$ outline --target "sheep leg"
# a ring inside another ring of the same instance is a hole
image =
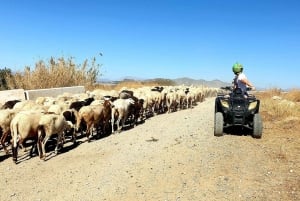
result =
[[[36,152],[37,146],[36,148],[38,139],[36,137],[33,142],[32,146],[29,153],[29,156],[32,157],[34,152]]]
[[[4,132],[1,138],[1,144],[4,150],[7,155],[9,154],[9,152],[6,148],[5,143],[7,137],[10,132],[11,131],[7,131],[5,132]]]
[[[108,126],[106,121],[103,121],[101,127],[101,131],[102,133],[100,134],[105,135],[108,131],[108,127],[106,126]]]
[[[16,143],[12,145],[12,150],[13,160],[16,164],[17,163],[17,159],[18,151],[17,152],[18,147],[18,143]]]
[[[17,163],[17,159],[18,151],[19,142],[18,135],[16,134],[14,135],[13,136],[12,150],[13,160],[16,164]]]
[[[125,124],[125,122],[128,117],[128,115],[127,115],[123,116],[123,117],[119,119],[119,123],[121,119],[122,120],[121,127],[118,128],[118,133],[119,131],[120,133],[123,128]],[[118,125],[119,125],[119,124],[118,123]]]
[[[37,142],[38,153],[41,160],[42,156],[42,139],[43,141],[42,136],[39,136]]]
[[[94,125],[94,126],[96,130],[96,137],[99,139],[102,133],[103,135],[104,131],[104,122],[101,120],[99,123]]]
[[[117,131],[120,132],[121,132],[122,126],[120,126],[120,124],[121,118],[119,117],[116,122],[117,126]],[[123,121],[122,120],[122,122],[123,122]]]
[[[92,129],[93,129],[92,125],[88,124],[87,127],[86,133],[87,141],[90,142],[90,134],[92,133]]]
[[[112,134],[113,132],[114,134],[114,118],[112,118],[111,123]]]
[[[111,113],[111,122],[112,132],[113,134],[115,132],[114,128],[115,122],[115,118],[118,118],[119,116],[119,112],[114,108],[112,108]]]
[[[51,136],[48,136],[46,135],[42,142],[42,158],[41,159],[45,160],[46,159],[46,155],[45,146],[50,137]]]
[[[77,136],[74,128],[71,129],[73,133],[72,132],[72,136],[73,144],[76,144],[77,143],[76,138]]]
[[[59,145],[62,144],[63,146],[63,133],[58,133],[57,142],[55,150],[55,154],[59,153],[58,152]]]

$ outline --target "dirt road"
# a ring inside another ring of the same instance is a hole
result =
[[[81,139],[82,143],[74,148],[70,149],[70,143],[64,146],[65,152],[61,153],[56,156],[51,155],[47,161],[41,161],[38,157],[28,158],[23,151],[19,151],[21,160],[19,164],[14,164],[11,157],[6,158],[0,149],[0,201],[18,200],[22,201],[103,200],[149,200],[157,201],[172,200],[176,201],[195,200],[219,200],[300,200],[300,167],[299,155],[291,154],[299,152],[299,139],[290,135],[283,134],[282,137],[273,138],[271,124],[264,125],[264,131],[262,139],[255,139],[248,135],[226,135],[222,137],[213,137],[214,99],[210,98],[191,109],[188,109],[168,114],[158,115],[146,120],[143,124],[120,133],[90,142],[85,142],[86,138]]]

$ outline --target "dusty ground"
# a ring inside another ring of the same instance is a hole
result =
[[[83,200],[151,200],[155,201],[174,200],[203,200],[207,201],[220,200],[300,200],[300,146],[299,133],[292,128],[284,130],[274,130],[274,125],[270,123],[264,124],[264,131],[262,139],[255,139],[248,135],[228,134],[222,137],[213,137],[214,99],[211,98],[191,109],[180,111],[174,113],[158,115],[147,120],[143,124],[125,131],[119,134],[113,135],[87,143],[84,138],[81,139],[82,143],[73,149],[69,144],[65,144],[64,151],[56,156],[50,155],[48,161],[42,161],[37,157],[30,158],[26,157],[28,153],[21,150],[19,155],[20,164],[14,164],[11,157],[5,157],[2,148],[0,152],[0,201],[18,200],[22,201]]]

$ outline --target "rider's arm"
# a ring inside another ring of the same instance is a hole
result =
[[[252,88],[254,88],[254,85],[246,78],[242,78],[244,79],[239,80],[248,86]]]
[[[254,89],[254,85],[250,82],[244,74],[242,76],[241,74],[240,80],[241,82],[250,87]]]

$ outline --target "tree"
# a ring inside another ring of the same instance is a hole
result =
[[[4,69],[0,69],[0,90],[5,90],[9,89],[7,81],[7,77],[12,77],[11,69],[5,67]]]

